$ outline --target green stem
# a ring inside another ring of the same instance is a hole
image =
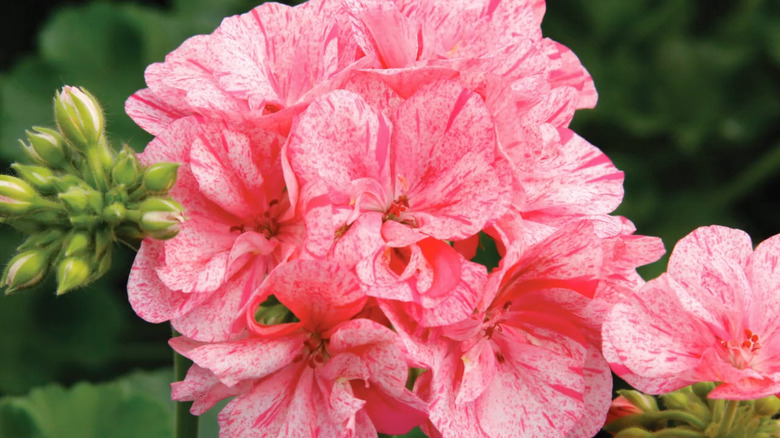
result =
[[[190,409],[193,402],[185,402],[177,401],[175,411],[175,425],[174,438],[194,438],[198,436],[198,417],[191,414]],[[174,351],[174,367],[175,381],[183,381],[188,370],[192,363],[190,360],[179,354]],[[180,335],[174,330],[172,330],[174,337]]]
[[[718,428],[718,437],[728,438],[730,436],[729,433],[732,428],[732,424],[739,404],[739,400],[725,400],[726,406]]]

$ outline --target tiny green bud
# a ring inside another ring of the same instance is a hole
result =
[[[47,246],[63,238],[65,233],[58,229],[50,229],[52,228],[38,232],[32,233],[16,250],[22,251],[40,248]]]
[[[106,207],[105,207],[102,213],[103,220],[110,224],[114,226],[118,224],[124,220],[126,216],[126,210],[125,206],[119,203],[114,203]]]
[[[75,288],[85,285],[89,276],[89,265],[85,260],[79,257],[67,257],[58,265],[57,277],[58,285],[56,294],[61,295]]]
[[[690,402],[689,397],[685,394],[679,390],[671,393],[665,394],[659,396],[663,401],[666,408],[671,409],[683,410],[684,411],[688,409]]]
[[[178,234],[181,224],[185,219],[183,215],[183,209],[181,205],[172,199],[154,198],[149,198],[142,202],[139,209],[141,215],[139,223],[140,227],[151,236],[157,239],[164,240],[172,238]]]
[[[151,192],[168,192],[174,185],[177,178],[177,170],[180,164],[172,163],[160,162],[162,163],[156,163],[151,166],[145,171],[143,179],[144,187]]]
[[[775,415],[780,409],[780,398],[774,395],[754,400],[754,405],[756,413],[761,416],[766,416],[766,417]]]
[[[53,172],[47,167],[31,165],[24,165],[17,163],[11,164],[11,166],[23,180],[27,182],[34,188],[42,192],[52,192],[55,188],[54,183],[55,181]]]
[[[48,264],[48,254],[40,250],[30,250],[21,253],[16,256],[10,261],[5,270],[2,281],[2,285],[8,287],[6,294],[11,293],[15,290],[32,286],[36,284],[42,280],[47,272]]]
[[[111,174],[114,184],[124,184],[127,188],[132,188],[138,183],[142,170],[141,166],[134,151],[129,146],[125,145],[119,153],[113,166]]]
[[[7,175],[0,175],[0,212],[9,215],[20,215],[25,213],[36,207],[36,202],[40,199],[38,194],[33,187],[22,179]]]
[[[96,99],[88,92],[81,88],[70,86],[64,86],[54,99],[54,105],[55,119],[64,136],[76,146],[84,147],[95,145],[103,132],[104,124],[104,118],[102,109]]]
[[[57,196],[71,213],[81,213],[85,212],[89,203],[88,198],[88,191],[76,186],[72,186],[66,191]]]
[[[25,131],[29,141],[29,145],[22,142],[25,152],[31,160],[41,165],[56,168],[61,168],[67,163],[68,157],[68,151],[65,140],[59,132],[52,129],[40,127],[32,127],[33,131]]]
[[[618,393],[643,412],[650,412],[659,410],[655,397],[633,390],[619,390]]]
[[[72,187],[77,187],[86,190],[90,187],[86,183],[75,175],[67,174],[68,175],[55,176],[54,181],[54,185],[58,192],[65,192]]]
[[[70,237],[66,245],[64,254],[67,258],[75,255],[81,255],[86,253],[90,245],[90,234],[83,232],[74,232]]]

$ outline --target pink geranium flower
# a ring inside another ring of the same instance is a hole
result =
[[[639,390],[650,393],[668,392],[701,381],[721,382],[710,394],[710,398],[741,399],[755,399],[780,392],[780,363],[778,359],[780,325],[776,316],[780,310],[780,266],[777,261],[780,250],[780,235],[768,239],[753,250],[749,235],[739,230],[716,226],[699,228],[679,241],[672,252],[666,273],[648,283],[624,302],[615,306],[603,325],[604,352],[614,371]]]
[[[243,330],[243,309],[251,294],[274,267],[296,255],[303,242],[303,223],[291,204],[280,161],[283,137],[256,127],[254,132],[243,132],[220,122],[209,122],[192,117],[176,121],[150,144],[140,158],[144,161],[171,161],[183,163],[179,170],[179,179],[171,193],[185,208],[188,218],[178,236],[166,242],[144,241],[135,261],[128,285],[130,303],[139,316],[152,322],[171,321],[176,329],[189,337],[204,341],[223,340]]]
[[[591,223],[583,221],[570,223],[539,243],[507,256],[499,269],[493,272],[481,291],[481,300],[469,318],[457,324],[427,330],[416,325],[396,306],[384,306],[393,324],[401,334],[412,357],[431,368],[419,377],[415,390],[429,402],[430,416],[429,435],[451,437],[590,437],[602,426],[611,398],[611,379],[609,369],[590,333],[593,329],[585,311],[601,280],[601,267],[611,261]]]
[[[382,298],[405,301],[429,310],[442,304],[454,293],[459,297],[450,303],[450,315],[441,309],[435,318],[420,317],[425,324],[452,323],[467,316],[476,299],[473,282],[479,282],[480,273],[442,240],[460,240],[477,233],[506,210],[510,196],[508,165],[498,152],[493,123],[481,97],[454,82],[438,81],[422,88],[406,101],[389,91],[385,100],[375,99],[373,107],[355,93],[335,91],[313,102],[294,126],[287,148],[290,163],[302,191],[318,185],[328,196],[335,220],[321,225],[331,227],[330,241],[338,248],[359,237],[348,232],[353,226],[361,228],[362,233],[382,237],[365,243],[373,246],[362,250],[369,255],[358,262],[357,271],[363,281],[370,285],[369,294]]]
[[[248,13],[226,18],[212,34],[193,36],[166,57],[165,62],[150,65],[144,74],[148,88],[131,95],[126,104],[126,111],[142,128],[157,136],[173,121],[186,115],[202,115],[212,118],[246,121],[267,117],[273,119],[280,133],[285,135],[296,109],[330,88],[340,73],[354,64],[359,59],[354,39],[345,20],[337,17],[342,5],[340,0],[311,0],[294,7],[271,2],[260,5]]]
[[[376,436],[377,432],[401,435],[425,420],[426,405],[406,389],[407,367],[402,347],[395,333],[377,322],[364,318],[351,319],[364,309],[366,298],[355,275],[330,262],[299,260],[280,266],[270,274],[247,312],[250,333],[242,339],[217,343],[200,343],[179,336],[170,341],[173,348],[195,362],[184,381],[173,385],[173,399],[194,400],[193,413],[200,414],[225,397],[237,395],[219,414],[220,437],[267,437],[286,436],[305,437]],[[269,297],[276,304],[268,306]]]

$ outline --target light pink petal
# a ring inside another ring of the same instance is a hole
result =
[[[331,259],[336,261],[342,266],[348,269],[353,269],[360,261],[377,253],[384,245],[380,230],[382,226],[382,214],[377,212],[367,212],[362,214],[353,222],[349,225],[344,233],[333,243],[332,250],[330,254]]]
[[[220,401],[227,398],[247,392],[251,389],[251,382],[242,382],[233,386],[227,386],[221,383],[217,377],[210,371],[193,364],[188,371],[184,381],[171,383],[172,390],[171,395],[172,400],[185,401],[193,400],[193,402],[190,412],[194,415],[201,415],[210,409]]]
[[[160,135],[173,121],[187,115],[178,109],[168,104],[165,100],[161,99],[150,89],[146,88],[138,91],[129,97],[125,103],[125,111],[131,119],[143,129],[155,136]]]
[[[553,87],[571,87],[577,90],[578,96],[576,103],[576,108],[591,108],[595,107],[598,97],[593,81],[590,75],[582,65],[577,57],[572,51],[561,44],[545,38],[543,42],[549,58],[553,63],[553,67],[550,73],[550,81]]]
[[[584,396],[585,410],[580,420],[568,433],[567,438],[590,438],[596,435],[605,423],[607,414],[611,405],[612,397],[612,375],[609,367],[599,349],[589,346],[587,353],[587,357],[583,371],[585,379],[585,391]]]
[[[262,280],[264,273],[259,273],[255,268],[250,266],[226,282],[218,289],[211,293],[198,293],[193,295],[207,295],[207,299],[203,300],[189,312],[171,320],[173,327],[181,333],[193,339],[206,342],[215,342],[224,341],[235,337],[243,332],[245,328],[245,319],[244,310],[253,292]]]
[[[585,411],[584,393],[585,389],[585,380],[582,369],[585,361],[585,348],[575,342],[568,341],[563,337],[556,340],[564,348],[560,351],[544,348],[551,344],[546,342],[539,346],[529,344],[502,342],[501,349],[504,362],[500,364],[490,385],[476,403],[476,410],[480,425],[489,437],[514,437],[519,436],[538,437],[561,436],[563,431],[571,430],[579,421]],[[512,338],[511,329],[505,329],[502,337]],[[516,409],[521,405],[525,409]]]
[[[487,272],[484,266],[461,258],[459,262],[460,266],[459,280],[448,293],[442,296],[429,298],[427,294],[422,296],[421,304],[410,303],[403,306],[408,316],[424,327],[434,327],[455,324],[469,318],[477,307],[487,280]]]
[[[128,281],[128,299],[134,311],[143,319],[150,322],[157,323],[176,318],[186,313],[203,301],[206,297],[200,294],[189,294],[167,288],[158,277],[156,269],[163,260],[163,242],[154,240],[145,240],[142,244],[136,257]]]
[[[542,125],[540,129],[541,139],[537,142],[529,142],[507,150],[517,171],[517,176],[524,189],[526,198],[525,205],[521,210],[525,212],[533,211],[549,215],[602,214],[611,213],[620,203],[623,196],[623,173],[617,170],[607,156],[597,148],[567,129],[554,127],[550,125]]]
[[[395,115],[393,133],[395,193],[408,196],[410,214],[415,220],[421,232],[443,240],[460,240],[475,234],[489,222],[498,219],[508,206],[509,198],[508,166],[496,153],[496,141],[492,119],[480,96],[463,88],[455,82],[440,81],[423,88],[398,107]]]
[[[625,303],[616,305],[605,320],[603,328],[604,343],[610,343],[622,364],[632,372],[644,377],[661,378],[673,378],[680,374],[684,374],[698,366],[703,346],[716,345],[718,342],[708,328],[692,315],[684,310],[675,292],[683,288],[666,274],[649,282],[632,298]]]
[[[730,382],[719,385],[712,391],[708,394],[708,398],[715,399],[740,400],[753,400],[777,394],[780,390],[780,379],[760,378],[749,378],[732,383]]]
[[[474,401],[483,393],[490,384],[496,372],[496,359],[495,354],[489,342],[483,340],[466,352],[461,358],[463,362],[463,376],[455,400],[456,404],[462,404]]]
[[[359,45],[365,54],[370,54],[377,58],[382,67],[388,69],[406,67],[415,62],[418,52],[418,41],[417,30],[413,22],[403,15],[391,0],[353,0],[348,2],[350,16]]]
[[[603,261],[602,244],[594,233],[592,224],[588,221],[576,221],[569,223],[541,242],[527,249],[517,263],[508,268],[502,282],[500,300],[513,300],[515,296],[542,288],[561,287],[576,291],[587,297],[592,297],[598,284],[600,271]]]
[[[166,56],[165,62],[153,64],[146,69],[145,76],[146,82],[154,94],[165,100],[169,105],[186,114],[205,114],[215,116],[220,116],[238,113],[246,108],[245,104],[233,98],[219,87],[218,81],[213,70],[215,56],[209,45],[211,37],[206,35],[198,35],[188,39],[178,48]]]
[[[214,221],[203,216],[193,216],[183,224],[180,232],[175,238],[165,242],[165,265],[156,269],[160,278],[169,288],[186,292],[198,291],[203,292],[213,292],[224,283],[229,253],[237,236],[230,233],[230,225],[220,222]]]
[[[385,190],[389,192],[390,126],[389,122],[385,117],[369,106],[357,95],[344,91],[337,90],[313,102],[301,116],[294,128],[287,147],[289,159],[300,185],[304,185],[316,179],[322,179],[330,186],[345,193],[349,193],[352,181],[361,178],[376,179]],[[354,198],[361,193],[350,193]]]
[[[366,297],[356,277],[351,273],[341,268],[335,263],[315,260],[295,260],[279,266],[267,277],[263,284],[263,290],[267,293],[273,294],[277,299],[295,314],[308,329],[320,331],[326,330],[358,313],[364,306]]]
[[[215,374],[224,385],[232,386],[243,380],[259,379],[273,374],[294,362],[295,357],[303,352],[303,341],[307,338],[305,333],[297,333],[292,335],[272,340],[262,340],[254,338],[249,338],[230,342],[206,344],[185,352],[184,355],[201,367],[209,370]],[[172,347],[176,347],[175,338],[170,341]]]
[[[680,240],[675,246],[670,257],[667,273],[683,286],[677,291],[679,299],[685,309],[703,320],[715,325],[723,325],[721,316],[741,313],[752,306],[754,301],[752,291],[744,270],[752,252],[752,244],[749,236],[740,230],[717,226],[699,228]]]
[[[633,372],[624,365],[610,337],[610,333],[604,331],[603,338],[602,352],[612,371],[634,388],[641,389],[641,391],[650,394],[663,394],[668,393],[693,383],[686,375],[682,374],[660,378],[650,378],[638,375]]]
[[[401,396],[391,396],[377,389],[371,390],[356,382],[353,386],[356,395],[366,400],[365,410],[378,432],[390,435],[405,435],[413,428],[423,423],[427,419],[425,403],[404,388]]]
[[[151,141],[138,156],[139,160],[142,164],[149,165],[158,162],[163,161],[188,164],[191,145],[196,138],[200,130],[201,122],[195,117],[187,117],[175,121],[170,124]]]
[[[767,333],[777,333],[778,328],[776,316],[780,314],[780,275],[780,235],[775,235],[759,244],[750,258],[746,271],[758,308],[756,314],[747,314],[748,324],[753,327],[765,326],[758,330],[763,330]]]
[[[260,438],[280,436],[281,431],[286,427],[289,420],[290,408],[294,398],[298,396],[296,389],[302,371],[300,367],[290,366],[257,383],[249,393],[240,396],[231,401],[220,413],[218,417],[220,429],[220,435],[230,438]],[[310,432],[299,436],[306,437],[314,435]]]
[[[254,164],[248,136],[243,134],[216,126],[208,126],[193,143],[190,155],[191,170],[198,182],[200,190],[204,195],[223,209],[244,220],[254,220],[253,213],[264,210],[261,202],[266,201],[259,190],[264,179]]]

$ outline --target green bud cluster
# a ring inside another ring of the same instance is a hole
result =
[[[66,85],[54,98],[55,129],[36,127],[27,132],[27,142],[19,140],[31,164],[12,164],[17,176],[0,175],[0,223],[5,223],[29,235],[5,268],[0,287],[6,287],[6,294],[37,284],[52,270],[57,278],[59,295],[94,281],[109,269],[114,241],[130,245],[148,236],[158,239],[170,239],[177,234],[184,219],[182,206],[167,196],[176,181],[178,164],[161,163],[145,166],[140,163],[133,149],[125,145],[118,151],[111,147],[104,132],[104,114],[97,100],[88,91]]]
[[[619,438],[652,438],[664,437],[729,438],[780,437],[780,424],[775,417],[780,413],[780,399],[775,395],[755,400],[747,400],[737,401],[707,398],[709,394],[717,385],[710,382],[703,382],[666,394],[660,395],[656,398],[633,390],[621,390],[617,392],[635,406],[639,412],[620,417],[605,425],[604,430]]]

